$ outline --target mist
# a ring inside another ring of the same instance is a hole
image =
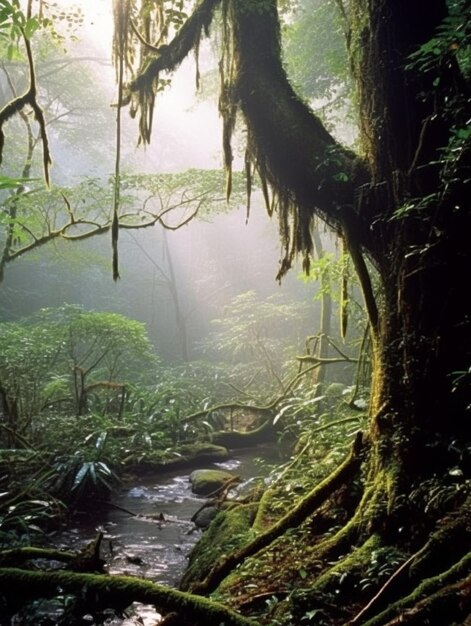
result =
[[[199,358],[204,340],[212,330],[212,320],[220,318],[237,295],[252,292],[260,302],[272,297],[299,303],[299,319],[285,329],[287,340],[302,352],[304,338],[318,329],[319,303],[313,301],[316,290],[314,283],[306,287],[299,279],[300,267],[292,270],[280,285],[275,280],[281,254],[277,224],[269,219],[260,196],[255,193],[248,220],[243,191],[227,202],[223,201],[224,183],[221,175],[217,210],[207,211],[179,230],[166,231],[158,224],[150,229],[121,231],[119,239],[119,280],[114,284],[111,277],[111,247],[109,234],[81,242],[55,241],[9,264],[2,287],[1,315],[4,320],[14,320],[45,307],[58,307],[65,303],[79,304],[87,309],[101,311],[112,310],[145,323],[150,338],[160,356],[168,362]],[[77,42],[68,42],[67,54],[56,52],[52,60],[54,79],[47,86],[49,100],[54,101],[49,114],[58,118],[48,129],[53,157],[52,184],[70,187],[90,178],[104,185],[112,177],[116,150],[116,92],[115,71],[111,63],[111,33],[108,3],[83,4],[83,23],[76,32]],[[222,129],[214,94],[197,93],[195,83],[196,63],[190,58],[184,62],[156,104],[152,142],[144,147],[137,145],[137,125],[124,110],[122,115],[121,172],[130,174],[151,175],[193,171],[222,170]],[[199,61],[203,84],[215,69],[214,51],[203,44]],[[80,91],[80,102],[66,103],[66,92],[75,80]],[[242,168],[242,145],[235,145],[234,171]],[[38,79],[50,75],[50,61],[38,67]],[[136,193],[135,206],[143,202],[146,194]],[[111,211],[111,207],[102,206],[103,211]],[[36,168],[40,171],[38,154]]]

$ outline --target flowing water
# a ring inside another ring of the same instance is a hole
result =
[[[98,530],[103,531],[102,555],[106,560],[110,574],[130,574],[175,587],[186,568],[188,554],[202,533],[190,520],[203,503],[205,499],[192,494],[189,479],[189,472],[184,474],[177,472],[137,478],[134,484],[124,489],[113,498],[113,504],[106,511],[100,510],[94,517],[86,516],[71,528],[56,538],[56,543],[69,549],[78,549],[95,537]],[[209,464],[208,468],[215,467],[228,470],[241,477],[243,482],[240,488],[248,487],[251,483],[264,478],[268,472],[268,463],[281,462],[274,448],[261,448],[236,453],[237,457],[223,463]],[[111,615],[106,626],[129,626],[136,625],[153,626],[158,623],[160,617],[153,607],[136,604],[132,608],[132,615],[123,620]]]

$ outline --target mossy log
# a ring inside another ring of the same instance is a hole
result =
[[[352,446],[350,453],[343,463],[329,476],[320,483],[288,513],[267,530],[257,536],[249,543],[240,549],[230,554],[216,565],[204,581],[193,586],[192,591],[196,593],[210,593],[216,589],[224,578],[237,566],[247,558],[254,555],[268,546],[290,528],[298,526],[336,491],[355,476],[361,464],[361,454],[363,447],[363,433],[359,432]]]
[[[135,601],[155,605],[161,612],[175,612],[182,616],[183,620],[188,619],[193,625],[218,626],[223,623],[227,626],[257,626],[256,622],[243,617],[223,605],[204,598],[172,589],[146,580],[125,576],[115,576],[64,571],[51,571],[45,572],[24,570],[17,568],[0,568],[0,586],[3,595],[14,598],[19,596],[30,597],[45,597],[57,594],[59,588],[67,593],[78,594],[83,598],[90,598],[91,603],[99,602],[103,606],[123,609]]]
[[[228,451],[225,447],[211,443],[188,443],[180,446],[174,450],[175,455],[173,458],[163,459],[157,453],[154,458],[151,454],[138,462],[131,462],[126,465],[126,469],[138,475],[160,472],[167,472],[184,468],[186,469],[204,466],[210,463],[223,462],[229,459],[229,455]]]
[[[30,546],[21,547],[5,550],[0,552],[0,567],[18,567],[28,561],[39,560],[55,561],[67,564],[68,569],[74,571],[103,573],[104,569],[105,561],[100,558],[100,548],[103,538],[103,532],[98,532],[96,537],[80,550],[76,552],[47,548],[43,548]]]
[[[276,432],[272,424],[272,420],[269,419],[264,421],[261,425],[254,429],[245,432],[235,431],[219,431],[214,433],[211,438],[213,443],[230,449],[243,448],[269,442],[274,440],[276,436]]]
[[[39,559],[46,560],[56,561],[64,563],[71,563],[75,559],[77,555],[75,552],[26,546],[28,547],[21,547],[4,550],[0,552],[0,566],[18,566],[27,561]]]

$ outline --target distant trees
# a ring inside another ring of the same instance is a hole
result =
[[[27,435],[35,431],[37,417],[45,411],[81,414],[89,409],[91,397],[102,398],[104,412],[107,404],[113,403],[113,413],[121,413],[128,384],[144,378],[143,372],[147,372],[156,361],[142,324],[117,314],[88,312],[76,306],[65,306],[58,309],[45,309],[19,322],[4,323],[0,324],[0,398],[4,424],[10,439],[14,441],[16,433]]]

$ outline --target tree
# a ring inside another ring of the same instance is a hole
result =
[[[34,14],[32,1],[27,2],[24,10],[19,2],[4,0],[0,14],[0,162],[6,175],[0,176],[0,283],[9,264],[17,259],[50,243],[62,239],[74,242],[110,232],[114,242],[120,229],[130,230],[148,228],[157,224],[165,229],[176,230],[190,221],[202,209],[215,210],[222,205],[220,185],[213,184],[221,172],[149,175],[122,173],[121,156],[119,171],[110,177],[107,163],[102,154],[112,153],[113,119],[104,85],[97,86],[88,63],[104,61],[94,57],[69,57],[62,48],[65,38],[57,30],[71,29],[82,20],[81,9],[57,12],[54,5],[40,6],[38,15]],[[83,158],[94,177],[84,176],[79,184],[72,184],[68,163],[73,160],[76,168]],[[51,145],[60,144],[54,154],[59,171],[54,182],[62,185],[49,187],[49,168],[51,160]],[[44,173],[45,188],[37,181],[42,169]],[[118,203],[115,207],[115,196],[120,189]],[[41,151],[39,168],[36,162]],[[118,135],[126,135],[120,128]]]
[[[469,439],[469,319],[461,275],[471,260],[467,238],[470,226],[469,193],[470,168],[469,35],[465,1],[432,0],[425,13],[418,2],[338,2],[343,16],[358,102],[361,151],[357,154],[339,144],[292,88],[281,62],[279,9],[282,3],[275,0],[202,0],[169,40],[169,27],[144,11],[131,22],[125,14],[118,15],[117,30],[132,50],[137,32],[144,60],[127,86],[133,114],[139,111],[141,140],[150,141],[153,105],[162,72],[174,70],[210,29],[216,10],[221,6],[223,30],[220,109],[224,122],[224,150],[229,189],[232,159],[231,136],[239,112],[247,129],[246,158],[249,190],[253,167],[257,170],[265,190],[268,212],[278,214],[284,251],[279,278],[289,270],[296,255],[301,254],[308,269],[312,248],[311,225],[316,215],[322,218],[344,239],[359,278],[368,315],[373,348],[371,423],[360,448],[367,448],[366,479],[360,504],[344,529],[318,549],[324,561],[345,554],[346,571],[356,555],[370,551],[372,544],[406,546],[411,551],[426,545],[413,565],[407,591],[432,574],[438,540],[426,543],[430,532],[438,532],[438,518],[453,510],[454,501],[419,530],[411,490],[433,476],[447,474],[460,460]],[[469,530],[456,553],[441,564],[443,594],[451,571],[470,547]],[[322,584],[326,590],[338,574],[327,569]],[[457,526],[446,525],[442,537],[453,536]],[[157,39],[161,45],[158,49],[148,43]],[[373,289],[372,273],[380,287]],[[469,576],[469,564],[462,575]]]
[[[248,291],[233,298],[227,305],[221,318],[212,320],[213,330],[203,344],[204,353],[211,355],[211,361],[215,358],[222,362],[231,363],[237,370],[237,366],[241,367],[241,381],[236,388],[242,387],[247,394],[254,393],[254,387],[262,388],[266,392],[276,389],[283,394],[286,390],[283,378],[294,375],[290,370],[293,365],[293,352],[301,341],[302,329],[308,328],[308,308],[296,303],[296,305],[284,302],[280,296],[274,295],[263,300],[253,291]],[[283,325],[291,325],[292,332],[283,333]]]
[[[10,435],[18,432],[29,436],[37,430],[36,421],[43,412],[58,406],[65,406],[79,416],[86,412],[91,395],[102,392],[112,400],[117,398],[121,413],[127,386],[143,378],[139,372],[143,366],[152,367],[156,362],[142,324],[118,314],[83,311],[80,307],[70,305],[54,309],[42,309],[38,313],[19,322],[3,323],[0,327],[0,403]]]

